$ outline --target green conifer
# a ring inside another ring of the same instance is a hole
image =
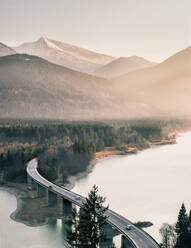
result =
[[[79,237],[78,224],[79,216],[76,210],[76,209],[75,207],[72,211],[72,218],[67,221],[66,224],[67,224],[69,229],[68,228],[67,237],[67,242],[72,246],[70,247],[77,248],[79,247]]]
[[[101,197],[103,196],[98,195],[98,186],[94,185],[87,198],[83,205],[83,210],[81,211],[79,225],[79,236],[80,244],[81,244],[80,248],[84,247],[91,248],[97,248],[102,235],[100,231],[106,223],[107,218],[105,215],[106,210],[107,211],[108,207],[104,207],[103,204],[105,202],[105,198]]]
[[[190,248],[191,246],[191,244],[189,244],[189,234],[188,230],[189,226],[189,221],[188,216],[186,212],[186,209],[184,203],[183,203],[179,212],[177,224],[176,222],[176,226],[177,240],[175,247],[178,248]]]

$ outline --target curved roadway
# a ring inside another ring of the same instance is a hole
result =
[[[108,218],[108,223],[109,223],[114,227],[129,240],[134,248],[160,248],[159,244],[149,235],[147,233],[133,225],[130,221],[111,210],[107,210],[106,214]],[[84,197],[66,189],[56,185],[47,180],[40,175],[37,170],[38,163],[36,159],[32,159],[27,165],[27,174],[38,184],[46,188],[47,188],[56,194],[62,197],[79,206],[80,207],[82,207],[84,200],[85,202],[85,197]],[[131,230],[126,230],[126,226],[130,224],[132,226]],[[48,187],[51,186],[51,189]]]

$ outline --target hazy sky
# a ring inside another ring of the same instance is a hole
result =
[[[109,54],[116,56],[123,56],[138,55],[152,60],[159,61],[164,59],[191,44],[191,0],[0,0],[0,41],[9,44],[17,44],[26,41],[30,41],[37,40],[39,37],[44,36],[83,47],[96,51]]]

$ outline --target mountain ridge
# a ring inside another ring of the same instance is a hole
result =
[[[149,61],[144,58],[136,56],[132,56],[128,57],[121,57],[112,61],[109,63],[97,69],[94,73],[94,75],[95,75],[106,78],[114,78],[128,73],[134,71],[144,68],[151,67],[155,65],[157,63],[151,62]]]
[[[116,108],[115,104],[113,104],[112,97],[105,90],[105,86],[108,81],[103,82],[103,79],[66,68],[49,62],[39,57],[23,54],[16,54],[0,58],[0,117],[37,118],[62,118],[71,119],[92,118],[97,115],[102,116],[105,114],[109,113],[110,108]]]
[[[45,37],[42,37],[36,41],[32,42],[23,43],[23,44],[19,46],[13,48],[19,53],[25,53],[31,55],[35,55],[43,58],[53,63],[61,65],[69,68],[75,70],[87,73],[90,73],[101,66],[113,60],[114,59],[112,56],[101,54],[82,48],[72,45],[58,41],[49,39]]]
[[[24,54],[17,54],[1,57],[0,58],[0,117],[19,118],[50,118],[71,120],[75,119],[142,118],[157,116],[174,116],[187,115],[191,116],[190,104],[191,86],[191,55],[190,57],[191,48],[190,47],[172,56],[165,61],[152,67],[134,71],[113,79],[105,79],[83,73],[52,63],[40,57]]]
[[[155,66],[150,68],[146,68],[132,72],[114,79],[111,84],[115,93],[121,96],[125,97],[127,90],[129,98],[134,100],[137,99],[147,104],[153,104],[158,107],[170,114],[177,113],[180,115],[180,113],[189,114],[189,116],[191,112],[189,108],[190,103],[191,85],[191,46],[173,55],[161,63]]]
[[[16,51],[12,48],[8,46],[3,43],[0,42],[0,58],[2,56],[6,56],[11,55],[16,53]]]

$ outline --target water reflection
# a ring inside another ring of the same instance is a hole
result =
[[[48,227],[52,232],[52,230],[56,230],[58,226],[57,223],[57,219],[50,219],[48,223]]]
[[[63,219],[50,219],[47,226],[48,234],[49,235],[50,235],[52,239],[57,239],[57,242],[62,244],[67,247],[67,241],[68,229],[69,231],[71,227],[69,225],[68,221]]]

